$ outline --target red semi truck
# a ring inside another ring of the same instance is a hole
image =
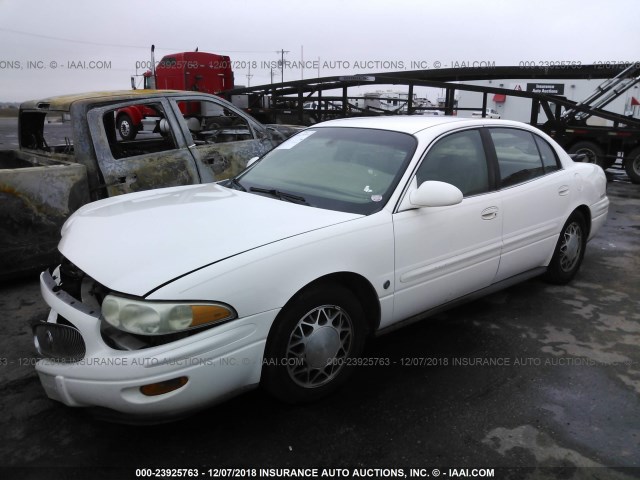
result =
[[[154,56],[155,47],[152,46],[151,55],[150,70],[143,74],[144,84],[144,89],[160,89],[194,91],[213,94],[234,88],[234,78],[229,57],[220,55],[196,51],[165,55],[156,66]],[[118,131],[123,140],[133,140],[139,131],[144,128],[145,120],[149,119],[149,125],[153,127],[157,126],[156,117],[156,112],[143,106],[131,106],[118,111],[116,121]],[[200,112],[191,112],[183,111],[184,115],[197,114]],[[132,88],[136,88],[135,77],[132,77]]]

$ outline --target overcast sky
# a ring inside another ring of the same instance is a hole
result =
[[[31,1],[27,0],[0,0],[0,101],[17,101],[92,90],[129,89],[131,75],[144,73],[151,43],[156,45],[156,61],[166,54],[196,49],[230,56],[234,64],[236,85],[257,85],[271,82],[271,71],[264,64],[279,60],[283,49],[285,60],[299,63],[302,59],[310,68],[303,71],[293,68],[284,70],[284,81],[311,77],[398,70],[398,65],[409,71],[418,65],[431,68],[481,62],[518,66],[523,62],[565,61],[590,63],[640,60],[640,2],[634,0],[584,1],[572,0],[483,0],[382,1],[372,0],[325,0],[317,3],[298,0],[171,1],[115,0],[107,2],[92,2],[84,0]],[[281,73],[277,70],[274,80],[279,82]],[[248,79],[248,64],[253,65]]]

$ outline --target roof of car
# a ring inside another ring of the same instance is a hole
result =
[[[126,100],[138,98],[161,97],[170,95],[181,94],[183,95],[202,94],[202,92],[196,92],[169,90],[157,90],[141,89],[139,90],[131,90],[109,91],[89,92],[58,96],[36,100],[26,101],[21,104],[21,109],[26,110],[55,110],[68,111],[72,103],[83,101],[91,101],[104,102]]]
[[[451,116],[444,116],[397,115],[393,116],[365,117],[356,117],[326,121],[312,127],[320,126],[325,127],[332,126],[362,128],[370,128],[399,131],[405,133],[414,134],[427,128],[452,123],[458,123],[463,127],[465,122],[471,125],[485,124],[488,123],[495,124],[522,125],[518,122],[508,121],[504,120],[475,118],[466,118]]]

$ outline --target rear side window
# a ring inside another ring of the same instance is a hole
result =
[[[452,134],[445,137],[434,144],[425,157],[416,174],[418,186],[427,180],[436,180],[452,184],[460,189],[464,196],[469,196],[487,192],[489,187],[487,163],[479,130],[469,130]]]
[[[556,154],[552,147],[543,139],[536,135],[534,135],[534,138],[539,150],[542,160],[545,174],[555,171],[559,169],[559,162]]]
[[[531,180],[540,176],[544,175],[545,171],[540,153],[533,134],[527,131],[505,128],[490,128],[490,133],[495,147],[500,173],[500,188],[504,188]]]
[[[103,124],[111,152],[115,159],[125,158],[163,152],[177,149],[176,143],[166,118],[164,110],[160,103],[150,103],[148,104],[130,105],[114,110],[107,111],[103,116]],[[136,125],[137,120],[141,123]]]

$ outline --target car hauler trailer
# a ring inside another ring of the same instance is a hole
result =
[[[488,112],[488,95],[514,96],[531,100],[529,123],[542,129],[551,135],[570,153],[585,154],[587,160],[608,169],[622,156],[624,167],[633,183],[640,183],[640,119],[611,112],[602,108],[640,81],[640,61],[633,64],[599,65],[579,65],[551,67],[526,67],[463,68],[382,73],[368,75],[336,76],[232,89],[218,94],[228,99],[245,97],[245,109],[264,123],[294,123],[308,125],[321,121],[342,117],[401,113],[416,114],[431,110],[442,110],[448,115],[454,115],[463,110]],[[593,94],[580,103],[558,95],[467,84],[461,82],[485,79],[502,79],[506,78],[547,80],[552,79],[605,79]],[[379,84],[388,85],[404,85],[408,87],[405,105],[396,112],[362,107],[363,94],[355,95],[349,93],[350,88]],[[444,90],[443,102],[436,106],[426,108],[413,102],[414,87],[432,87]],[[482,104],[463,108],[458,105],[455,91],[468,91],[482,94]],[[608,126],[594,126],[586,123],[591,116],[612,123]],[[326,95],[333,90],[342,94]]]
[[[610,168],[622,152],[623,165],[632,182],[640,184],[640,121],[631,117],[622,117],[614,120],[612,126],[594,126],[587,123],[589,117],[598,116],[601,109],[609,104],[632,87],[640,82],[640,62],[631,65],[615,77],[607,80],[597,87],[593,94],[574,106],[566,109],[560,116],[548,121],[544,128],[553,133],[557,141],[566,148],[569,153],[582,153],[586,155],[590,162],[599,164],[604,168]],[[587,109],[578,109],[579,106]]]
[[[487,117],[488,108],[487,95],[512,96],[531,99],[530,123],[542,129],[555,138],[569,153],[584,154],[589,161],[608,169],[621,157],[625,169],[633,183],[640,183],[640,119],[602,109],[640,81],[640,63],[587,65],[582,64],[506,67],[468,67],[327,77],[248,87],[234,88],[234,76],[230,57],[204,52],[186,52],[167,55],[156,65],[152,45],[150,70],[144,73],[144,88],[195,90],[222,96],[264,123],[309,125],[325,120],[353,116],[404,114],[456,114],[463,109],[473,111],[474,116]],[[476,79],[542,79],[605,79],[592,94],[578,103],[562,96],[541,92],[532,92],[458,83]],[[349,95],[349,88],[375,84],[406,85],[409,91],[401,98],[393,97],[393,108],[377,108],[371,101],[371,92]],[[121,137],[132,140],[150,115],[142,108],[133,106],[118,112],[116,121]],[[440,104],[431,106],[417,99],[413,89],[418,86],[436,87],[447,91]],[[482,105],[465,108],[459,107],[455,94],[456,90],[482,92]],[[612,124],[605,126],[589,125],[587,119],[597,117]],[[341,95],[326,95],[332,90],[342,90]],[[546,118],[539,120],[542,112]],[[135,89],[135,77],[131,83]]]

